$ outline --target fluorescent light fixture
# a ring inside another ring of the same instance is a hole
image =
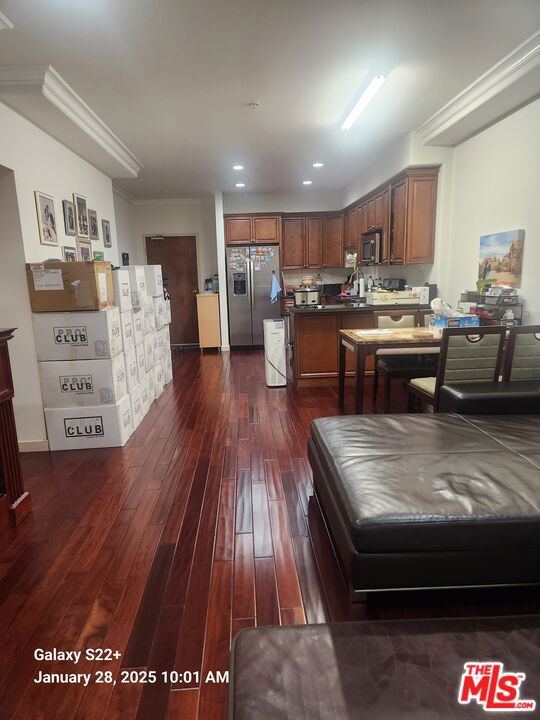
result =
[[[237,164],[233,165],[233,170],[238,171],[243,170],[244,168],[244,166],[240,164]]]
[[[246,186],[245,185],[244,183],[236,183],[236,187],[238,188],[242,188]]]
[[[376,94],[385,81],[386,77],[379,75],[373,78],[366,89],[362,94],[346,118],[341,126],[341,130],[349,130],[354,124],[358,118]]]
[[[313,162],[313,167],[316,168],[322,168],[324,165],[324,163],[320,162],[315,162],[314,164]]]
[[[312,183],[312,181],[310,180],[304,180],[303,183],[303,185],[311,185]]]

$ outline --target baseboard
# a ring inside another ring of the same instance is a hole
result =
[[[48,441],[49,440],[45,439],[40,441],[18,441],[19,452],[38,452],[49,451],[49,446]]]
[[[230,346],[228,345],[222,345],[221,347],[221,351],[230,351]]]

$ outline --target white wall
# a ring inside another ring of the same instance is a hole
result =
[[[24,262],[40,261],[52,257],[61,257],[61,247],[40,245],[34,194],[35,189],[53,196],[60,245],[75,246],[75,238],[64,236],[62,199],[71,199],[74,192],[86,196],[89,207],[97,211],[100,235],[100,241],[92,243],[93,249],[104,251],[106,259],[118,263],[115,217],[111,179],[57,141],[0,102],[0,165],[14,173],[3,177],[0,240],[2,282],[0,286],[0,314],[3,326],[18,326],[19,330],[10,346],[14,371],[15,398],[14,404],[19,442],[22,449],[46,448],[46,438],[39,385],[35,348],[31,331],[31,317],[24,271]],[[107,219],[111,222],[112,249],[104,249],[101,230],[101,219]]]
[[[540,323],[540,295],[538,291],[540,274],[540,214],[538,208],[540,200],[540,100],[537,100],[497,123],[454,149],[452,181],[452,196],[448,264],[447,296],[450,302],[456,302],[462,289],[475,289],[478,273],[480,235],[523,228],[525,232],[522,285],[521,293],[525,299],[526,323]]]
[[[218,270],[217,256],[215,239],[216,235],[214,205],[213,197],[209,199],[136,201],[133,206],[133,227],[138,247],[137,262],[145,263],[145,252],[144,237],[154,235],[194,235],[197,239],[197,253],[199,284],[199,289],[204,289],[204,279],[216,274]]]
[[[242,192],[223,194],[224,214],[255,212],[296,212],[339,211],[343,207],[341,191],[320,190],[312,187],[307,187],[297,192],[281,193],[265,193],[259,194]]]
[[[17,327],[13,339],[8,343],[15,392],[14,407],[18,438],[27,441],[23,449],[47,449],[45,426],[43,414],[29,299],[26,284],[25,261],[21,227],[13,171],[0,167],[0,327]],[[36,443],[30,448],[29,443]]]
[[[113,188],[113,197],[115,213],[117,238],[119,261],[121,264],[121,253],[128,252],[131,264],[144,264],[144,254],[142,250],[142,244],[139,240],[136,232],[133,202],[116,188]]]

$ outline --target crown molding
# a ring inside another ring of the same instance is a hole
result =
[[[139,206],[154,205],[179,205],[208,204],[212,202],[212,198],[158,198],[154,199],[132,199],[131,202],[135,205]]]
[[[494,122],[535,98],[540,92],[540,31],[539,29],[430,117],[416,132],[425,145],[453,146],[465,140]]]
[[[49,66],[0,66],[0,100],[8,105],[111,177],[137,177],[143,165],[53,67]]]
[[[0,30],[7,29],[12,29],[14,28],[14,24],[1,12],[0,13]]]

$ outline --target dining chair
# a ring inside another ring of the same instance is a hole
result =
[[[374,405],[377,399],[379,376],[383,377],[384,389],[383,409],[385,413],[390,413],[391,393],[391,384],[393,379],[400,379],[409,380],[415,377],[424,377],[432,375],[436,372],[439,347],[421,349],[412,347],[403,349],[379,349],[376,353],[372,392],[372,398]],[[377,328],[384,329],[410,328],[417,326],[418,314],[416,310],[402,311],[376,311],[374,315]]]
[[[408,394],[408,411],[413,412],[418,402],[432,405],[434,412],[438,412],[438,394],[441,386],[455,383],[497,381],[500,373],[506,332],[506,328],[499,325],[473,328],[443,328],[442,333],[438,368],[435,376],[412,378],[407,386]]]
[[[503,381],[532,380],[540,380],[540,325],[530,325],[528,326],[517,326],[509,329],[503,369]]]

